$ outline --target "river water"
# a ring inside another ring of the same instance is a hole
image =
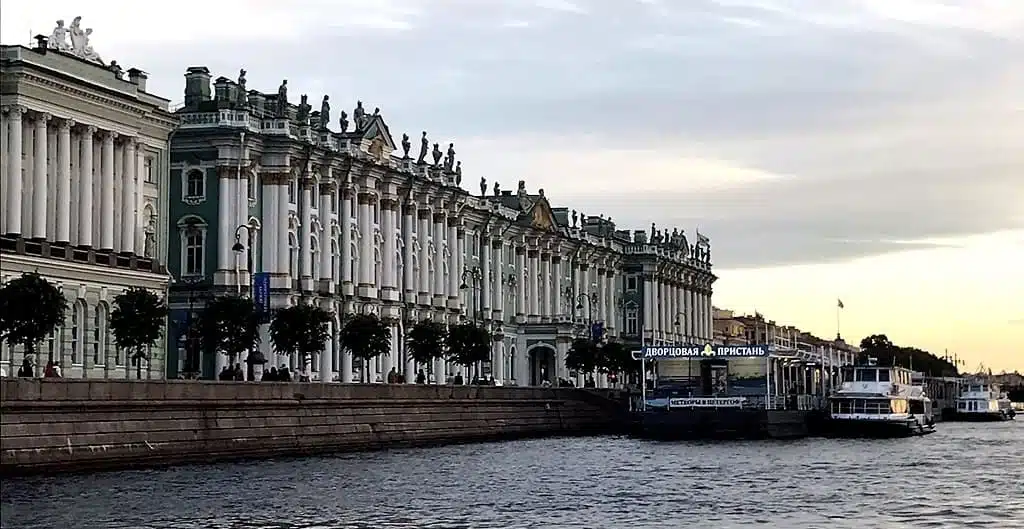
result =
[[[177,528],[304,529],[435,528],[727,528],[752,527],[789,529],[894,528],[1024,528],[1024,421],[985,424],[939,423],[939,433],[920,438],[896,440],[807,440],[760,442],[657,443],[622,437],[563,438],[388,451],[373,453],[180,467],[169,469],[3,480],[0,495],[0,525],[5,529]]]

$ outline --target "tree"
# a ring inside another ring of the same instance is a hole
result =
[[[361,314],[350,317],[340,331],[339,340],[341,347],[349,350],[355,358],[362,359],[364,366],[375,357],[390,355],[391,343],[391,332],[387,325],[375,314]],[[367,379],[362,382],[369,382]],[[364,368],[363,373],[367,372]]]
[[[43,340],[57,328],[63,324],[67,302],[59,289],[35,272],[28,272],[0,287],[0,339],[5,340],[10,346],[23,345],[26,358],[34,357],[36,344]]]
[[[306,370],[310,359],[313,354],[323,351],[325,344],[330,337],[329,331],[330,313],[317,305],[299,303],[277,311],[270,325],[270,338],[276,350],[289,354],[297,354],[300,360],[304,374],[308,374]]]
[[[598,358],[598,370],[605,373],[613,373],[625,377],[639,376],[641,365],[640,361],[633,358],[632,353],[622,342],[610,341],[601,348],[601,352]]]
[[[869,357],[876,358],[879,364],[883,366],[898,366],[907,367],[928,374],[939,376],[958,376],[958,368],[948,359],[940,358],[928,352],[915,347],[904,347],[893,344],[885,334],[877,334],[866,337],[860,342],[861,352],[858,359],[864,361]]]
[[[594,341],[586,338],[577,338],[572,342],[571,346],[566,355],[565,365],[568,370],[587,374],[591,373],[596,369],[600,352],[599,348]]]
[[[450,360],[458,365],[468,368],[482,362],[490,360],[492,336],[489,331],[473,322],[465,322],[449,327],[447,343],[447,355]],[[478,377],[479,373],[475,372],[473,377]]]
[[[234,365],[240,355],[257,347],[260,342],[258,313],[252,300],[234,295],[211,299],[200,314],[196,331],[203,349],[208,354],[222,353],[228,355],[230,364]]]
[[[406,344],[409,355],[415,362],[427,365],[428,372],[432,370],[433,360],[444,356],[447,337],[447,329],[443,324],[427,318],[415,324],[408,332],[406,338]]]
[[[110,328],[117,346],[129,353],[132,363],[136,368],[137,379],[141,379],[142,359],[148,359],[147,351],[159,340],[162,335],[168,308],[162,299],[147,289],[133,287],[114,298],[110,319]]]

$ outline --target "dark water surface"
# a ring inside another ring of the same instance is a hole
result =
[[[937,434],[921,438],[883,441],[810,439],[792,442],[656,443],[621,437],[551,439],[419,449],[404,449],[374,453],[57,477],[3,480],[0,496],[0,525],[4,528],[188,528],[302,529],[423,528],[726,528],[753,527],[788,529],[875,528],[1024,528],[1024,421],[985,424],[941,423]]]

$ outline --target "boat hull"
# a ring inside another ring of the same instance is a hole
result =
[[[781,439],[805,437],[809,435],[807,411],[795,411],[731,408],[706,409],[694,408],[677,408],[667,410],[659,409],[640,412],[639,437],[658,440],[737,439]]]
[[[897,438],[918,436],[934,433],[935,429],[932,424],[922,424],[912,420],[902,421],[843,419],[830,418],[823,423],[822,434],[827,437],[842,438]]]
[[[960,422],[997,422],[1011,420],[1016,416],[1010,409],[1009,411],[989,412],[955,412],[950,420]]]

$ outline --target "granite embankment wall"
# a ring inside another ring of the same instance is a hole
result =
[[[230,459],[362,450],[401,445],[441,444],[536,436],[610,433],[622,427],[623,414],[618,403],[599,391],[565,388],[539,388],[454,386],[206,382],[188,381],[105,381],[36,379],[9,379],[0,381],[0,475],[81,470],[113,469]]]

